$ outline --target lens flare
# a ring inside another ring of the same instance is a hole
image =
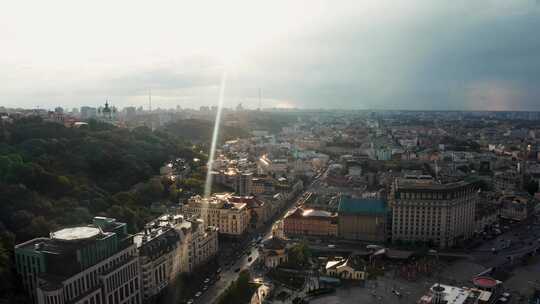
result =
[[[207,167],[207,173],[204,192],[204,197],[207,198],[211,195],[212,181],[212,175],[211,173],[213,166],[215,156],[215,152],[219,135],[219,131],[221,118],[222,109],[224,100],[224,96],[226,83],[226,78],[227,76],[225,68],[222,73],[217,110],[214,126],[211,145]]]

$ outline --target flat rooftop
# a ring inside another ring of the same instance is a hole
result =
[[[419,179],[407,179],[401,178],[397,180],[397,190],[451,190],[471,185],[473,184],[473,182],[463,181],[454,182],[450,183],[444,183],[444,184],[433,181],[435,180]]]
[[[386,201],[379,199],[350,198],[342,196],[340,199],[338,209],[338,213],[353,214],[370,214],[374,215],[379,214],[385,214],[387,211],[387,206]]]
[[[50,235],[52,239],[63,241],[73,241],[84,240],[94,238],[98,236],[102,233],[100,229],[95,227],[75,227],[69,228],[62,229],[52,233]]]

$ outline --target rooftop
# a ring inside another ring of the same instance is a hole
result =
[[[302,215],[305,217],[330,217],[334,215],[330,212],[322,210],[308,209],[307,209],[303,211]]]
[[[422,297],[418,303],[423,304],[430,304],[435,303],[435,294],[441,294],[443,302],[442,303],[460,304],[479,303],[488,303],[490,299],[492,294],[490,292],[466,287],[461,288],[442,284],[435,284],[430,289],[430,294]]]
[[[269,250],[281,250],[285,249],[286,245],[286,242],[282,239],[278,237],[272,237],[263,242],[264,249]]]
[[[101,234],[101,229],[94,227],[75,227],[71,228],[67,228],[51,233],[51,238],[56,240],[65,241],[76,241],[90,239],[95,237]]]
[[[213,208],[224,209],[235,209],[239,210],[247,208],[247,204],[243,202],[233,202],[233,197],[231,193],[218,193],[220,194],[215,194],[209,198],[205,198],[198,195],[191,197],[188,201],[188,205],[194,204],[197,205],[197,204],[201,207]]]
[[[386,213],[387,209],[387,205],[385,201],[378,199],[366,199],[352,198],[341,196],[340,199],[338,209],[338,213],[355,214],[382,214]]]
[[[473,280],[474,285],[481,288],[493,288],[499,284],[500,282],[490,277],[474,277]]]
[[[396,183],[398,190],[452,190],[471,185],[476,181],[470,180],[472,181],[461,181],[449,183],[438,183],[432,180],[416,179],[407,179],[399,178]]]
[[[297,208],[293,210],[295,211],[289,211],[285,217],[299,218],[308,217],[329,218],[334,216],[336,215],[332,213],[324,210],[311,209],[307,209]]]

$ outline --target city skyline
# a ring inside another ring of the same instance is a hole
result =
[[[147,106],[148,92],[151,88],[154,108],[193,108],[216,105],[222,69],[227,69],[229,75],[225,100],[225,107],[234,107],[240,102],[247,108],[258,108],[260,89],[263,108],[302,108],[436,110],[540,110],[539,76],[537,71],[540,63],[540,38],[533,32],[540,24],[540,6],[537,1],[481,1],[472,3],[461,1],[446,4],[424,1],[381,3],[372,1],[331,3],[326,1],[254,3],[246,1],[234,1],[223,4],[205,2],[197,4],[183,2],[146,5],[131,4],[127,15],[123,3],[107,4],[100,2],[80,6],[67,2],[37,4],[32,11],[18,4],[11,4],[2,11],[0,34],[5,41],[0,62],[1,77],[0,104],[7,107],[41,108],[95,106],[103,103],[107,97],[116,107]]]

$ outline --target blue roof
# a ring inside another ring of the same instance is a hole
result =
[[[387,206],[386,201],[379,199],[364,199],[350,198],[342,196],[340,199],[338,210],[338,213],[357,214],[383,214],[387,212]]]

